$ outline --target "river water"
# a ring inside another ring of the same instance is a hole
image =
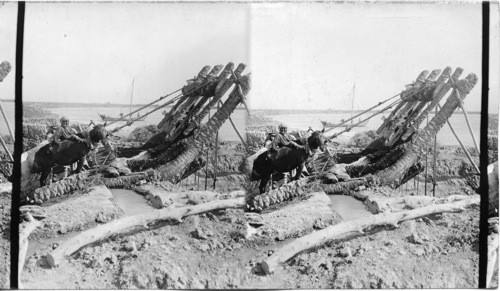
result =
[[[104,114],[108,116],[118,117],[120,113],[126,114],[130,111],[128,108],[120,107],[80,107],[78,108],[44,108],[47,110],[61,116],[67,116],[72,121],[83,123],[89,123],[91,119],[95,122],[101,122],[101,119],[98,114]],[[122,129],[115,135],[122,136],[127,136],[134,128],[151,124],[157,125],[163,118],[162,110],[166,110],[167,112],[172,108],[168,108],[164,109],[160,109],[147,116],[145,120],[136,122],[130,126]],[[232,141],[241,141],[229,121],[228,119],[222,126],[219,131],[219,137],[221,140]],[[244,132],[246,125],[246,111],[242,110],[235,110],[231,115],[231,119],[232,119],[243,138],[247,138]],[[125,124],[125,122],[118,122],[108,127],[111,129]],[[217,111],[215,109],[211,110],[211,116]],[[203,120],[203,124],[208,121],[208,116]],[[147,111],[141,111],[140,114],[143,115]],[[134,110],[138,109],[140,107],[136,107],[131,109]]]
[[[307,130],[310,126],[315,130],[324,128],[321,121],[339,122],[342,119],[348,119],[351,115],[348,113],[302,113],[298,114],[284,114],[264,115],[286,124],[291,129],[296,129]],[[474,143],[469,130],[463,113],[459,109],[451,116],[449,120],[453,127],[464,144],[468,147],[473,147]],[[383,113],[370,119],[366,127],[355,127],[350,131],[342,134],[341,137],[346,139],[352,137],[355,133],[370,130],[376,130],[382,123],[382,119]],[[443,145],[460,145],[446,123],[442,129],[438,132],[437,139],[438,144]],[[480,120],[481,114],[473,114],[469,113],[468,116],[477,141],[479,143],[480,129]],[[332,134],[344,130],[344,127],[336,128],[329,132]],[[429,122],[434,116],[434,114],[429,114]],[[365,118],[374,113],[364,115],[360,118]],[[420,128],[425,126],[426,122],[425,120]],[[390,112],[385,115],[388,116]]]

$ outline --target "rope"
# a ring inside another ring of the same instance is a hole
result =
[[[140,117],[138,117],[134,119],[129,120],[125,125],[115,128],[112,132],[116,132],[122,128],[132,125],[133,123],[143,117],[147,116],[152,113],[176,101],[187,94],[193,93],[194,92],[200,89],[209,83],[209,80],[207,80],[199,86],[188,91],[186,94],[182,93],[178,95],[169,101],[162,105],[154,109]],[[113,123],[115,122],[111,122],[111,123],[106,125],[108,125]],[[178,89],[176,92],[179,91]],[[126,116],[122,117],[123,118]]]
[[[428,148],[426,145],[425,158],[425,165],[426,169],[425,170],[424,183],[425,188],[424,189],[424,196],[427,196],[427,185],[428,167]],[[429,118],[427,114],[427,126],[429,122]]]
[[[401,100],[397,100],[386,107],[380,111],[376,113],[375,113],[368,117],[351,126],[348,127],[342,131],[331,136],[330,139],[334,138],[338,136],[343,133],[350,131],[352,128],[361,123],[365,122],[365,121],[370,119],[375,116],[380,114],[396,105],[401,102],[403,101]]]
[[[163,96],[156,100],[132,112],[121,117],[117,120],[113,121],[106,125],[110,125],[119,121],[125,120],[125,118],[132,115],[137,112],[154,104],[155,103],[160,101],[167,97],[168,97],[182,90],[182,88]]]
[[[385,100],[380,102],[376,105],[375,105],[352,117],[330,128],[325,130],[325,132],[327,132],[342,125],[347,123],[348,122],[381,105],[401,95],[404,91],[402,92],[397,94]],[[412,93],[403,100],[403,99],[396,101],[398,102],[405,101],[427,89],[430,86],[423,86],[425,87],[421,88],[415,92]],[[375,116],[392,107],[394,105],[390,105],[384,109],[380,112],[369,117],[363,120],[352,126],[350,127],[353,127],[365,121],[370,119]],[[436,81],[425,80],[424,83],[426,85],[434,84],[435,82]],[[414,84],[413,82],[412,85]],[[348,131],[351,129],[347,130]]]

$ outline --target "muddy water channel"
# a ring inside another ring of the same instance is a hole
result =
[[[145,213],[149,212],[154,209],[152,206],[147,204],[145,197],[131,190],[121,189],[109,189],[113,195],[112,201],[120,208],[125,212],[125,216],[131,216]]]
[[[342,217],[343,221],[347,221],[356,219],[361,218],[372,215],[368,210],[366,206],[360,201],[351,196],[341,195],[328,195],[332,203],[332,209],[336,212]]]
[[[113,195],[112,202],[124,211],[124,217],[147,213],[154,209],[152,206],[147,204],[145,197],[131,190],[121,189],[109,189]],[[29,243],[26,257],[28,258],[34,254],[38,250],[44,248],[53,247],[80,234],[83,231],[75,231],[47,239],[31,240]]]

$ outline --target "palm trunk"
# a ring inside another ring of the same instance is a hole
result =
[[[223,105],[212,117],[207,123],[200,128],[198,133],[193,136],[193,141],[188,143],[188,148],[173,160],[167,164],[157,169],[161,172],[162,178],[169,180],[175,183],[179,182],[182,177],[186,177],[185,173],[187,168],[199,155],[201,151],[201,147],[210,143],[213,135],[222,125],[227,119],[248,92],[250,88],[250,75],[245,75],[237,80],[241,84],[243,96],[240,97],[239,91],[236,86]]]
[[[434,81],[438,76],[441,70],[437,69],[438,70],[433,70],[426,80],[418,79],[414,87],[409,91],[405,94],[403,94],[403,97],[407,98],[408,101],[401,111],[396,115],[390,125],[384,131],[383,135],[387,138],[389,142],[392,140],[395,142],[395,135],[398,131],[406,127],[405,124],[409,115],[419,103],[415,98],[421,91],[427,87],[426,81]]]
[[[384,121],[381,126],[376,130],[377,134],[381,134],[387,127],[391,126],[393,120],[404,106],[406,106],[407,102],[405,101],[407,101],[405,97],[411,95],[412,91],[413,92],[422,84],[429,73],[430,72],[426,70],[421,72],[416,81],[414,85],[410,88],[402,92],[401,95],[402,102],[398,105]]]
[[[392,146],[398,142],[403,134],[406,132],[410,124],[413,120],[428,102],[432,100],[433,93],[437,87],[437,84],[444,81],[445,77],[449,75],[448,68],[451,70],[448,66],[441,75],[435,84],[425,84],[422,86],[428,86],[423,91],[417,94],[412,99],[416,100],[413,105],[409,110],[407,116],[403,116],[400,124],[397,129],[393,134],[389,136],[387,146]],[[435,80],[441,70],[434,70],[429,76],[426,81],[431,82]]]
[[[203,109],[197,116],[197,123],[191,123],[188,127],[184,132],[185,137],[190,134],[195,128],[206,116],[211,108],[217,104],[220,99],[224,96],[234,83],[233,77],[228,79],[221,80],[216,89],[216,93],[214,97]],[[239,78],[246,67],[246,64],[239,64],[234,72],[235,76]],[[231,72],[233,68],[233,63],[229,63],[228,66],[230,65]]]
[[[159,129],[163,129],[164,126],[170,124],[171,118],[175,116],[180,107],[193,95],[190,91],[201,84],[205,79],[210,70],[211,66],[204,66],[198,75],[193,81],[193,82],[183,87],[182,92],[184,95],[173,107],[165,116],[162,120],[157,126]]]
[[[457,68],[453,74],[450,78],[447,83],[443,84],[439,84],[434,93],[434,96],[432,101],[416,119],[412,121],[411,129],[405,132],[402,137],[403,140],[407,140],[419,127],[423,121],[427,118],[428,115],[448,92],[454,82],[458,80],[463,71],[463,68]],[[445,69],[446,72],[449,67]]]
[[[408,151],[402,158],[391,166],[375,174],[375,176],[379,183],[383,185],[390,185],[397,188],[410,167],[416,163],[420,155],[424,152],[426,147],[444,125],[462,101],[477,83],[477,76],[473,73],[468,75],[465,79],[459,81],[455,84],[460,95],[459,97],[456,91],[451,95],[438,113],[418,135],[415,141],[413,142]]]

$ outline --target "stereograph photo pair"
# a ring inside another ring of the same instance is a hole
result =
[[[499,2],[468,3],[248,2],[236,2],[0,3],[0,89],[1,193],[0,286],[6,289],[239,289],[494,288],[498,286],[498,178]]]

